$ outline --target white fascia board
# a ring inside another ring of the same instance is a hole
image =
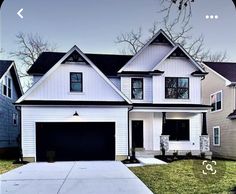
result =
[[[177,44],[162,60],[154,67],[152,71],[156,70],[158,66],[166,60],[177,48],[180,48],[189,59],[197,68],[203,72],[205,72],[205,70],[195,61],[183,47],[179,44]]]
[[[132,62],[146,49],[151,43],[156,38],[162,33],[172,45],[173,46],[177,45],[168,37],[168,35],[161,29],[145,44],[129,61],[117,72],[120,73],[124,70],[124,68],[127,66]]]

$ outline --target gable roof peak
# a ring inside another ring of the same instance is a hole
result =
[[[172,47],[175,47],[176,45],[176,43],[165,33],[163,29],[159,29],[157,33],[151,38],[150,39],[135,55],[126,63],[126,65],[121,68],[118,72],[119,73],[121,73],[126,67],[127,66],[135,60],[146,48],[154,42],[155,42],[156,39],[161,35],[165,38]]]

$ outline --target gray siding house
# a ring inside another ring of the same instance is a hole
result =
[[[18,146],[17,139],[17,138],[20,133],[20,111],[16,109],[16,108],[13,103],[23,94],[22,90],[16,69],[15,65],[13,61],[0,60],[0,156],[4,155],[7,153],[11,153],[12,150]]]
[[[217,62],[219,63],[211,62],[204,62],[205,71],[209,72],[208,76],[202,81],[202,85],[203,103],[212,104],[212,109],[208,111],[207,121],[208,127],[208,131],[210,138],[210,144],[211,150],[215,156],[227,158],[232,159],[236,159],[236,63],[229,63]]]

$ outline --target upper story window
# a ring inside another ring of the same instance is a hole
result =
[[[211,102],[211,106],[212,106],[211,112],[219,111],[222,110],[222,91],[218,91],[220,92],[217,92],[213,94],[211,94],[210,98]]]
[[[11,98],[12,98],[12,79],[10,77],[6,76],[5,76],[3,80],[2,87],[2,93],[3,95],[8,97]]]
[[[142,100],[143,98],[143,78],[131,78],[131,98],[137,100]]]
[[[165,80],[165,98],[172,99],[189,99],[189,78],[175,77],[166,77]]]
[[[82,80],[83,82],[82,77],[82,73],[81,73],[74,72],[70,73],[70,92],[82,92],[83,90],[83,85]]]
[[[216,146],[220,146],[220,127],[216,126],[218,127],[213,127],[213,145]]]

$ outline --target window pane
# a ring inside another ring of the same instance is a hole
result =
[[[133,88],[142,88],[142,80],[133,80]]]
[[[11,90],[12,89],[8,88],[8,96],[10,99],[12,95],[11,94]]]
[[[167,88],[166,91],[166,98],[177,98],[177,89],[175,88]]]
[[[178,81],[178,87],[184,88],[188,88],[188,79],[184,78],[179,78]]]
[[[214,128],[214,144],[217,144],[215,145],[219,144],[219,136],[220,136],[219,132],[219,128]]]
[[[142,89],[133,89],[132,94],[132,98],[135,99],[142,99],[143,97],[143,93]]]
[[[82,77],[81,73],[71,73],[71,81],[74,82],[81,82],[81,75]]]
[[[71,80],[70,87],[70,91],[75,92],[82,92],[82,73],[71,73],[70,76],[70,82]]]
[[[7,93],[7,89],[6,85],[3,85],[3,93],[6,97]]]
[[[217,102],[221,101],[221,92],[220,92],[218,93],[217,94]]]
[[[12,79],[8,78],[8,88],[12,89],[11,88],[11,80]]]
[[[177,79],[175,78],[166,78],[166,87],[172,87],[176,88],[177,86]]]
[[[139,99],[139,100],[143,99],[143,79],[141,78],[142,79],[137,78],[133,78],[131,79],[132,87],[132,96],[131,94],[132,99]]]
[[[71,83],[71,91],[75,91],[80,92],[82,91],[81,83]]]
[[[212,103],[211,106],[212,106],[211,111],[215,111],[216,109],[216,103]]]
[[[166,134],[170,135],[170,140],[175,141],[184,141],[189,140],[189,120],[168,120],[167,118],[166,123],[166,128],[164,134]]]
[[[188,89],[178,89],[178,98],[181,99],[188,99],[188,95],[189,97],[188,93]]]

